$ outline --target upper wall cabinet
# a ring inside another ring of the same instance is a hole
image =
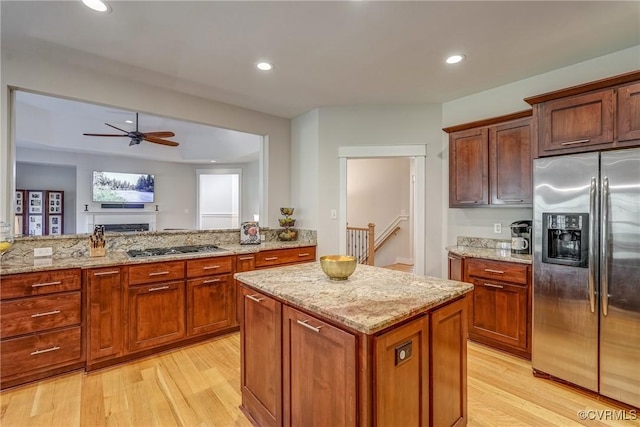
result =
[[[530,206],[532,202],[532,154],[531,149],[532,133],[531,110],[443,129],[449,133],[449,207]]]
[[[541,157],[606,149],[635,145],[640,145],[640,71],[618,76],[525,99],[530,104],[534,107],[534,115],[538,125],[537,155]]]

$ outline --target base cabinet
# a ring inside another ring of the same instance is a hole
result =
[[[265,427],[282,425],[282,346],[281,319],[282,305],[276,300],[246,288],[242,288],[243,316],[241,327],[241,385],[243,410],[254,424]]]
[[[121,356],[123,352],[123,331],[122,318],[124,275],[121,267],[110,267],[108,268],[90,269],[84,272],[84,279],[87,284],[87,329],[88,333],[87,346],[87,365]]]
[[[242,410],[256,426],[465,426],[467,421],[466,365],[467,311],[468,301],[464,297],[422,314],[407,322],[370,335],[357,332],[317,315],[313,315],[242,285],[243,304],[241,330]]]
[[[133,352],[179,340],[185,336],[185,296],[184,281],[175,281],[129,287],[127,294],[128,324],[128,351]]]
[[[287,306],[283,310],[283,362],[284,426],[307,426],[311,427],[336,426],[356,426],[356,336],[337,328],[309,315]]]
[[[475,258],[464,259],[464,281],[474,284],[474,291],[470,294],[471,298],[469,308],[469,338],[474,340],[525,358],[531,358],[531,270],[529,265]]]

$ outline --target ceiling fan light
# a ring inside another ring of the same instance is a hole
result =
[[[93,10],[99,12],[103,12],[110,13],[111,9],[110,5],[106,2],[102,0],[82,0],[83,4]]]

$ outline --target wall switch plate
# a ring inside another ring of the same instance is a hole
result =
[[[333,209],[330,211],[330,215],[331,219],[337,219],[337,210]]]
[[[52,256],[52,248],[50,247],[46,247],[44,248],[34,248],[34,257],[48,257]]]
[[[502,232],[501,227],[501,223],[494,223],[494,233],[499,234]]]
[[[263,234],[260,235],[260,240],[263,241],[267,240],[266,239],[266,236]]]

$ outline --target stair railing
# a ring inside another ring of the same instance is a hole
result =
[[[347,251],[347,255],[355,256],[360,264],[374,265],[375,252],[374,248],[375,242],[375,224],[369,223],[367,228],[355,227],[351,227],[347,226],[347,240],[346,245]]]

